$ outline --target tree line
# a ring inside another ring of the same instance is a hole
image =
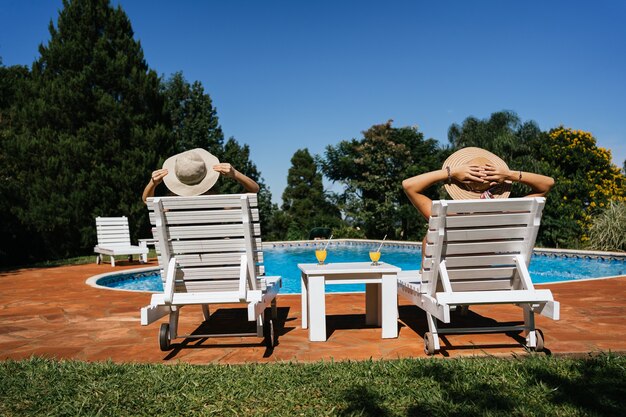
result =
[[[623,212],[625,178],[622,171],[611,163],[610,152],[599,147],[589,133],[560,126],[543,132],[533,121],[522,122],[514,112],[500,110],[483,121],[470,116],[460,125],[452,125],[448,133],[449,145],[441,146],[435,139],[427,138],[415,127],[394,127],[391,121],[370,127],[359,137],[328,146],[322,155],[311,155],[307,149],[299,149],[293,156],[281,205],[272,204],[271,193],[251,159],[249,147],[232,137],[225,139],[213,101],[200,82],[188,82],[180,71],[164,79],[146,64],[140,43],[134,39],[131,22],[120,6],[112,7],[109,0],[64,0],[56,24],[49,23],[50,41],[39,47],[39,58],[30,66],[0,66],[0,235],[0,265],[14,265],[91,253],[96,240],[94,217],[128,215],[133,239],[150,236],[147,212],[139,196],[153,169],[161,166],[165,157],[195,147],[205,148],[222,160],[229,162],[259,183],[262,226],[266,240],[307,239],[315,228],[329,229],[338,237],[421,240],[426,225],[401,191],[402,179],[441,167],[448,154],[464,146],[480,146],[502,156],[512,169],[540,172],[558,180],[548,199],[539,241],[543,246],[580,247],[593,235],[593,220],[610,207],[619,214]],[[342,192],[330,193],[324,190],[322,178],[341,184]],[[234,182],[219,182],[217,192],[241,192]],[[441,189],[432,187],[430,198],[446,198]],[[527,191],[520,185],[512,191],[514,196],[522,196]],[[615,215],[607,221],[614,226]],[[616,250],[621,243],[611,242]]]
[[[511,169],[541,173],[555,178],[556,184],[548,195],[537,245],[548,247],[575,248],[587,247],[604,250],[626,250],[626,178],[623,171],[612,163],[610,151],[598,147],[595,139],[590,133],[560,126],[542,132],[534,121],[523,122],[513,111],[500,111],[483,120],[468,116],[461,125],[453,124],[448,131],[449,146],[440,146],[435,139],[428,139],[415,127],[393,127],[392,121],[370,127],[360,139],[345,140],[327,147],[324,154],[311,158],[306,149],[297,151],[292,160],[281,216],[281,227],[275,229],[278,238],[305,238],[308,230],[321,225],[333,225],[335,236],[381,239],[385,235],[392,239],[422,241],[427,224],[404,195],[401,185],[403,179],[425,172],[442,168],[443,162],[453,151],[470,146],[481,147],[501,156]],[[324,193],[318,181],[306,180],[322,175],[343,185],[344,191],[328,195],[322,200],[317,195]],[[514,182],[511,197],[521,197],[530,193],[530,187]],[[427,191],[431,199],[449,199],[443,188],[436,186]],[[313,193],[299,192],[297,204],[290,203],[294,190],[316,189]],[[325,207],[322,203],[331,203],[332,210],[320,210],[310,213],[313,207]],[[292,175],[292,172],[309,172],[308,176]]]

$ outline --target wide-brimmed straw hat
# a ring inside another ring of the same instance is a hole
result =
[[[480,199],[482,194],[486,191],[489,191],[489,198],[506,198],[510,195],[511,183],[507,181],[498,184],[492,187],[489,183],[465,182],[460,182],[453,179],[450,183],[445,183],[445,188],[447,192],[453,200],[474,199]],[[459,150],[450,155],[444,163],[442,169],[451,168],[466,165],[481,165],[490,164],[498,168],[509,170],[508,165],[498,156],[484,149],[475,147],[468,147]]]
[[[207,151],[200,148],[196,148],[170,157],[163,163],[163,168],[168,170],[168,174],[163,179],[168,189],[174,193],[181,196],[191,196],[203,194],[211,188],[216,182],[219,177],[219,173],[212,169],[214,165],[219,164],[219,159]]]

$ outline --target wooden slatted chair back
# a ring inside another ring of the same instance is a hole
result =
[[[545,198],[531,198],[500,199],[484,200],[448,200],[434,201],[427,236],[427,242],[423,264],[423,280],[426,284],[426,292],[432,294],[441,290],[441,281],[438,277],[441,262],[444,261],[453,291],[474,291],[519,289],[521,285],[515,265],[515,257],[520,254],[528,267],[538,231]]]
[[[98,245],[105,246],[130,246],[131,244],[130,239],[129,226],[127,217],[123,216],[121,217],[97,217],[96,220],[97,235]]]
[[[264,274],[261,235],[257,198],[257,194],[233,194],[184,197],[161,197],[148,199],[148,205],[154,238],[157,239],[156,249],[163,280],[165,279],[170,258],[175,257],[178,265],[175,292],[197,292],[238,291],[239,285],[241,254],[247,254],[249,278],[248,289],[260,289],[264,282],[256,278]]]

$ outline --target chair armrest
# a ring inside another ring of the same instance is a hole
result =
[[[452,293],[452,288],[450,280],[447,269],[446,261],[444,260],[440,262],[439,269],[439,274],[444,291],[448,293]]]
[[[175,287],[176,263],[176,258],[174,257],[169,261],[164,289],[164,300],[166,304],[171,304],[173,300],[173,295]]]
[[[241,302],[245,302],[247,299],[247,280],[248,276],[247,257],[244,253],[241,257],[240,266],[239,290],[239,298]]]
[[[522,289],[527,290],[534,290],[534,286],[531,279],[530,275],[525,262],[521,255],[516,255],[514,259],[517,271],[520,277],[520,280],[522,285]]]

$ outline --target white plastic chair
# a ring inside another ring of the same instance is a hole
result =
[[[403,271],[398,278],[398,293],[410,300],[426,312],[429,330],[424,337],[426,354],[433,354],[440,349],[439,335],[449,333],[468,333],[525,331],[527,347],[539,351],[544,349],[543,335],[535,328],[534,314],[539,313],[554,320],[559,320],[559,303],[553,300],[551,290],[534,288],[528,269],[545,202],[545,198],[518,198],[511,199],[434,201],[427,234],[427,242],[421,271]],[[451,311],[458,309],[462,311],[475,304],[511,304],[521,307],[524,313],[524,325],[471,328],[439,328],[437,322],[451,323]]]
[[[160,326],[159,339],[161,350],[169,350],[171,340],[178,338],[205,338],[219,336],[237,336],[252,335],[265,338],[269,347],[273,346],[276,340],[273,320],[277,315],[275,298],[281,285],[280,277],[264,277],[262,245],[256,194],[235,194],[186,197],[163,197],[147,199],[165,292],[152,295],[151,304],[141,309],[141,325],[147,325],[168,314],[170,320]],[[239,303],[247,306],[248,321],[256,321],[256,333],[244,334],[198,334],[178,335],[178,320],[180,308],[187,305],[202,305],[205,320],[209,320],[209,304]],[[265,308],[271,306],[272,319],[265,319]]]
[[[102,255],[106,255],[110,256],[111,267],[115,267],[115,260],[114,256],[121,255],[129,255],[129,260],[132,260],[132,255],[143,255],[141,260],[146,259],[148,252],[148,247],[144,244],[140,246],[131,245],[128,221],[127,217],[96,217],[96,223],[98,244],[94,248],[94,252],[98,254],[96,261],[99,265],[102,261]]]

